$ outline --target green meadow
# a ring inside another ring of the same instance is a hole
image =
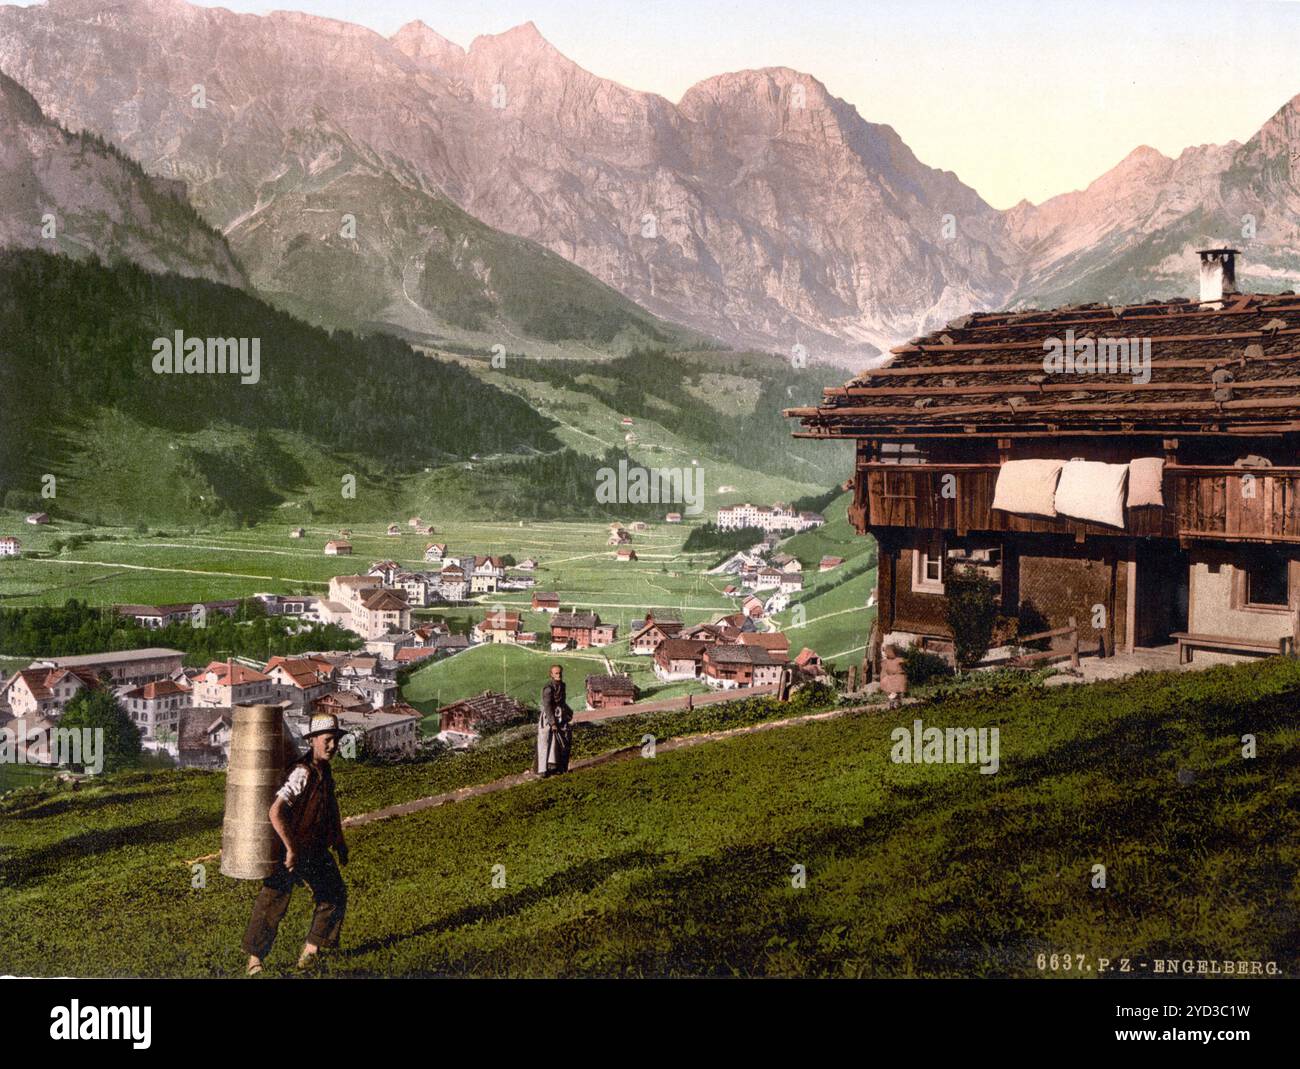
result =
[[[436,708],[458,698],[490,690],[508,694],[536,707],[551,663],[563,666],[573,709],[584,708],[584,678],[613,671],[629,674],[637,688],[638,700],[659,700],[691,693],[707,693],[710,688],[698,681],[661,682],[653,673],[652,657],[626,653],[626,639],[620,639],[623,655],[614,654],[614,647],[595,650],[576,650],[551,653],[543,643],[537,647],[491,644],[478,646],[413,673],[402,690],[406,700],[427,713],[423,726],[428,733],[438,731]]]
[[[624,759],[350,830],[349,911],[341,948],[313,968],[321,976],[1096,977],[1101,960],[1255,960],[1294,976],[1300,960],[1300,661],[1270,660],[1194,673],[1143,674],[1121,682],[1053,688],[1005,684],[891,712],[883,707]],[[188,864],[219,847],[224,776],[193,771],[119,774],[81,791],[19,792],[0,803],[6,833],[0,855],[0,973],[98,976],[237,976],[244,965],[238,944],[257,887]],[[345,815],[517,772],[528,762],[532,734],[523,728],[477,752],[392,767],[340,766],[340,799]],[[918,718],[928,726],[999,729],[1000,771],[984,776],[974,764],[895,764],[892,732]],[[777,703],[748,706],[728,720],[723,708],[579,727],[579,756],[638,743],[643,733],[708,730],[773,717]],[[269,975],[291,975],[312,903],[299,891],[268,963]]]

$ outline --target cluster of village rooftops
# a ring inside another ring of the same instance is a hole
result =
[[[424,713],[402,700],[399,675],[426,660],[455,655],[480,644],[546,644],[551,651],[608,648],[619,640],[618,625],[602,621],[598,612],[563,606],[560,592],[532,590],[530,608],[547,619],[547,635],[524,630],[524,611],[490,606],[465,634],[453,634],[443,621],[412,621],[412,609],[489,593],[535,588],[539,561],[530,557],[509,568],[499,556],[449,553],[445,544],[428,543],[425,560],[443,565],[438,572],[408,570],[392,559],[373,562],[365,574],[333,576],[326,596],[266,593],[253,596],[269,617],[341,626],[363,639],[363,649],[273,657],[265,663],[237,657],[195,668],[184,666],[182,651],[160,648],[35,660],[0,683],[0,726],[22,723],[25,760],[39,764],[51,754],[50,736],[67,704],[86,689],[109,688],[138,729],[145,749],[166,752],[183,765],[222,768],[228,756],[233,707],[248,703],[281,705],[286,723],[301,736],[313,714],[332,713],[348,731],[364,737],[368,750],[411,753],[419,747]],[[629,655],[649,658],[660,681],[698,680],[715,689],[767,688],[785,682],[827,678],[819,654],[804,647],[792,655],[788,638],[768,622],[803,585],[799,560],[776,551],[781,537],[771,529],[760,542],[725,561],[714,572],[734,574],[739,583],[726,589],[739,599],[739,610],[690,627],[674,616],[647,610],[627,634]],[[438,739],[452,745],[470,745],[483,731],[529,715],[524,704],[504,694],[486,692],[438,708]],[[116,613],[149,630],[178,624],[202,626],[209,616],[238,614],[242,601],[230,599],[187,604],[114,606]],[[640,697],[631,675],[611,670],[585,677],[587,709],[606,710],[631,705]],[[608,544],[620,551],[645,524],[612,524]],[[795,515],[803,529],[824,519],[775,506],[775,515]],[[840,565],[839,558],[825,558],[823,571]]]

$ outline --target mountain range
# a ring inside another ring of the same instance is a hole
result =
[[[1288,288],[1300,276],[1299,96],[1243,144],[1190,147],[1174,160],[1143,146],[1082,190],[999,212],[953,174],[924,165],[891,127],[868,121],[811,75],[780,67],[718,75],[690,88],[677,103],[592,75],[562,55],[529,23],[460,48],[417,21],[387,38],[359,26],[297,13],[245,15],[168,0],[53,0],[41,6],[0,8],[0,66],[64,127],[100,134],[139,161],[149,175],[182,181],[201,216],[222,232],[259,293],[314,322],[350,326],[379,324],[426,338],[577,341],[598,351],[711,337],[727,344],[853,362],[971,310],[1192,294],[1196,247],[1230,244],[1244,250],[1238,280],[1267,289]]]

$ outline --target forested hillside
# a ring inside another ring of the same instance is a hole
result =
[[[154,463],[204,489],[205,512],[217,516],[222,500],[232,504],[241,518],[257,514],[319,478],[309,455],[345,454],[388,474],[415,471],[479,453],[530,453],[558,449],[549,421],[523,402],[449,362],[431,360],[387,335],[362,336],[313,328],[239,290],[200,280],[152,274],[130,265],[81,262],[36,251],[0,251],[0,362],[5,386],[0,395],[0,492],[33,495],[46,472],[74,484],[89,477],[81,453],[95,454],[97,488],[82,487],[83,501],[93,492],[102,511],[111,512],[118,489],[95,437],[107,423],[130,430],[111,447],[127,463],[154,450]],[[245,383],[234,373],[161,374],[154,372],[154,339],[172,338],[178,330],[187,338],[258,339],[260,358],[257,381]],[[208,442],[193,437],[218,426],[223,433]],[[156,455],[158,440],[168,441],[166,458]],[[339,472],[356,471],[356,464],[332,464]]]

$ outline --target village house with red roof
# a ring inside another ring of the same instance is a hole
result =
[[[175,680],[167,679],[152,682],[136,687],[120,695],[119,702],[127,714],[137,727],[143,739],[157,739],[160,732],[178,736],[183,711],[192,706],[192,687]]]
[[[335,667],[327,661],[310,657],[294,657],[274,656],[267,662],[264,671],[273,684],[275,700],[287,701],[292,709],[300,711],[310,709],[315,700],[330,692],[334,687]]]
[[[520,642],[521,616],[518,611],[496,610],[488,613],[484,619],[474,624],[471,633],[472,640],[477,643],[495,643],[514,644]]]
[[[212,661],[194,680],[192,703],[195,707],[230,707],[243,702],[269,702],[277,699],[276,688],[268,674],[235,660]]]
[[[83,690],[97,688],[100,684],[96,673],[88,668],[33,667],[15,672],[0,689],[0,698],[6,700],[13,717],[32,717],[38,715],[55,718],[61,715],[68,703]]]
[[[541,591],[535,591],[532,596],[531,609],[536,612],[557,613],[560,608],[560,596],[557,592]]]
[[[661,643],[669,638],[676,637],[682,629],[682,622],[674,618],[657,616],[648,610],[643,620],[634,622],[629,644],[630,652],[636,655],[653,655]]]
[[[488,593],[497,591],[500,581],[505,577],[505,566],[500,557],[494,556],[476,556],[474,560],[474,569],[470,577],[471,593]]]

